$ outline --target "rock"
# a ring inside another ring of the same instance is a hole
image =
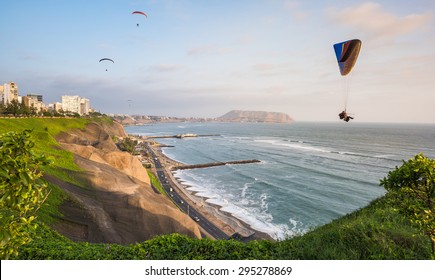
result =
[[[69,203],[67,207],[62,207],[65,221],[58,223],[55,227],[61,233],[75,240],[94,242],[99,242],[129,244],[146,240],[157,235],[175,233],[175,232],[196,238],[201,238],[201,234],[197,224],[189,217],[178,209],[167,197],[156,193],[152,190],[147,172],[138,159],[126,152],[120,152],[112,140],[112,136],[125,137],[126,133],[121,125],[117,124],[113,127],[107,124],[91,123],[84,129],[76,129],[58,134],[56,138],[61,147],[74,153],[77,165],[86,171],[76,172],[72,175],[76,181],[81,182],[80,186],[61,181],[51,176],[46,176],[48,180],[58,185],[67,192],[75,203]],[[75,231],[79,236],[72,236]]]
[[[284,113],[273,112],[257,111],[249,111],[233,110],[218,118],[219,121],[230,122],[249,122],[272,123],[290,123],[294,121],[290,116]]]

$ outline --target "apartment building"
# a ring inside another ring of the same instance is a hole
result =
[[[67,112],[78,113],[76,114],[82,115],[86,115],[89,113],[90,107],[90,103],[89,99],[83,98],[79,96],[73,96],[65,95],[63,96],[62,97],[62,109]]]
[[[18,95],[18,87],[16,83],[12,82],[7,82],[9,83],[6,83],[2,86],[3,90],[2,89],[3,94],[2,97],[3,104],[8,104],[12,102],[14,100],[18,101],[19,100]]]
[[[27,95],[22,97],[22,102],[24,105],[25,106],[29,108],[34,108],[36,111],[38,113],[42,111],[44,107],[44,104],[35,97],[30,95],[31,96]]]

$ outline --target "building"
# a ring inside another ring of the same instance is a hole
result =
[[[55,111],[59,113],[61,110],[62,112],[62,103],[60,102],[56,102],[54,103],[50,103],[46,106],[48,111],[52,112]]]
[[[84,98],[77,96],[71,96],[65,95],[63,96],[62,97],[62,108],[65,112],[69,112],[76,113],[80,115],[86,115],[89,113],[90,107],[90,103],[89,99]]]
[[[80,115],[85,115],[89,114],[90,108],[90,100],[85,98],[81,98],[80,103]]]
[[[9,82],[4,84],[0,85],[0,104],[8,105],[14,100],[19,103],[29,108],[34,108],[37,113],[40,113],[41,111],[54,110],[58,112],[62,111],[66,112],[75,113],[81,115],[87,115],[94,110],[90,106],[90,100],[76,95],[75,96],[63,95],[61,102],[52,103],[47,106],[43,103],[43,95],[32,93],[27,94],[27,96],[18,96],[18,87],[16,83],[12,82]]]
[[[0,85],[0,104],[3,104],[3,96],[4,86],[2,85]]]
[[[70,112],[80,114],[80,99],[82,99],[78,96],[71,96],[66,95],[62,96],[62,107],[65,112]]]
[[[18,101],[18,88],[17,84],[13,82],[10,82],[3,85],[3,104],[9,104],[14,100]]]
[[[38,101],[43,102],[43,95],[35,94],[27,94],[28,97],[35,99]]]
[[[22,101],[23,105],[29,108],[34,108],[37,114],[43,110],[44,106],[44,104],[35,97],[33,97],[28,95],[22,97]]]

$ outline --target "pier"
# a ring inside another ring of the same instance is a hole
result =
[[[183,165],[173,166],[171,169],[171,171],[180,170],[192,169],[205,168],[219,166],[234,164],[245,164],[256,163],[260,163],[261,161],[256,159],[253,159],[249,160],[241,160],[235,161],[219,162],[215,162],[203,164]]]
[[[184,134],[171,135],[153,136],[149,136],[145,137],[148,139],[165,138],[177,138],[179,139],[193,137],[205,137],[222,136],[219,134],[194,134],[186,133]]]

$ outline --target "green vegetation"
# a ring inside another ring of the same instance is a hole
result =
[[[167,195],[166,192],[162,186],[156,175],[148,169],[147,168],[147,173],[150,179],[151,185],[155,188],[162,194]]]
[[[420,154],[411,159],[406,162],[404,161],[402,167],[396,167],[394,171],[389,172],[388,176],[381,181],[381,185],[385,187],[389,194],[390,201],[394,207],[408,218],[410,222],[418,226],[430,239],[432,246],[432,251],[435,255],[435,160],[432,160]]]
[[[138,144],[137,140],[134,140],[129,137],[126,138],[122,140],[124,141],[119,142],[118,145],[119,146],[120,150],[128,152],[131,154],[134,154],[135,150],[135,148],[137,145]]]
[[[35,228],[35,214],[47,197],[47,184],[41,179],[42,174],[39,168],[52,162],[44,155],[37,155],[33,153],[34,142],[30,138],[30,131],[26,130],[20,133],[10,132],[0,135],[0,258],[5,259],[18,254],[18,248],[23,245],[31,241],[30,234]]]
[[[19,132],[25,130],[32,130],[32,137],[35,142],[35,146],[34,149],[36,153],[42,153],[53,158],[54,160],[54,164],[43,167],[43,171],[53,175],[63,180],[79,184],[81,183],[75,181],[72,171],[79,171],[78,166],[74,163],[73,154],[67,151],[60,149],[58,144],[53,137],[63,131],[70,129],[78,128],[82,129],[89,123],[90,119],[80,118],[0,118],[0,133],[3,133],[13,131]]]
[[[383,198],[373,202],[369,206],[301,236],[278,242],[273,242],[265,240],[245,243],[233,240],[222,240],[214,241],[207,239],[198,240],[175,234],[160,236],[144,242],[124,246],[115,244],[92,244],[85,242],[74,242],[56,233],[44,225],[39,227],[33,242],[21,248],[19,258],[24,259],[94,259],[98,260],[111,259],[141,260],[152,259],[156,260],[169,259],[210,259],[214,260],[241,259],[304,259],[308,260],[331,259],[345,260],[350,259],[433,259],[429,245],[429,240],[408,222],[405,218],[389,207],[387,201]]]
[[[57,177],[65,181],[71,182],[80,185],[81,183],[76,181],[73,175],[80,170],[74,162],[73,154],[67,151],[60,149],[58,144],[54,138],[57,134],[68,129],[83,128],[90,120],[82,118],[75,118],[71,119],[65,118],[0,118],[0,134],[12,131],[20,132],[24,130],[31,130],[32,140],[36,143],[33,149],[36,154],[44,154],[53,159],[53,164],[41,167],[43,172]],[[59,216],[60,214],[58,207],[67,196],[59,187],[50,184],[49,187],[51,192],[44,204],[38,212],[38,216],[39,220],[49,224],[53,221],[53,216]]]
[[[265,241],[253,241],[245,243],[233,240],[222,240],[214,241],[207,239],[197,240],[176,234],[160,236],[140,243],[128,245],[108,244],[93,244],[85,242],[74,242],[58,234],[48,226],[52,222],[53,216],[59,215],[57,207],[67,197],[58,187],[50,185],[51,193],[39,212],[37,221],[39,225],[30,237],[33,241],[20,247],[18,256],[12,256],[18,259],[126,259],[130,260],[137,259],[434,259],[429,238],[392,205],[388,196],[379,199],[362,209],[311,231],[304,235],[277,242]],[[80,171],[74,163],[71,153],[59,150],[53,136],[66,129],[84,127],[89,120],[81,119],[0,119],[0,133],[34,128],[32,134],[36,144],[34,151],[54,157],[54,164],[43,168],[44,172],[57,176],[64,180],[74,180],[69,174]]]

